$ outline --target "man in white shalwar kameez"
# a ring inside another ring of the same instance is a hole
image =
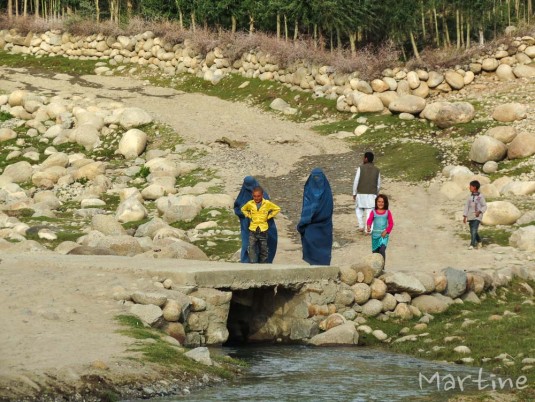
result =
[[[359,231],[366,233],[366,222],[372,210],[375,206],[375,200],[380,188],[381,179],[379,169],[373,165],[374,155],[372,152],[365,152],[364,157],[363,164],[357,168],[353,186],[353,200],[356,202],[355,207]]]

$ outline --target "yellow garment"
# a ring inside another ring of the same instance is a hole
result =
[[[263,199],[259,210],[254,200],[248,202],[240,209],[246,217],[251,219],[249,230],[256,231],[257,226],[263,232],[268,230],[268,225],[267,220],[273,218],[280,212],[281,208],[269,200]]]

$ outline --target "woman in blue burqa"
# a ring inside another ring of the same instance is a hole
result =
[[[260,186],[257,180],[251,176],[245,176],[242,187],[234,203],[234,212],[240,220],[241,238],[242,244],[241,248],[240,263],[249,263],[248,247],[249,245],[249,229],[250,220],[243,215],[241,208],[243,205],[252,199],[252,193],[254,188]],[[272,263],[276,253],[278,237],[276,224],[274,219],[268,219],[268,252],[267,263]],[[269,200],[270,198],[267,192],[264,189],[263,197]]]
[[[332,222],[333,208],[333,198],[331,189],[328,181],[325,175],[321,169],[316,168],[312,170],[310,175],[304,186],[303,203],[300,221],[297,226],[297,230],[301,235],[303,254],[303,259],[311,265],[330,265],[333,239],[333,226]]]

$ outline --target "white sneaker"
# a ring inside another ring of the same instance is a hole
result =
[[[473,250],[474,248],[474,247],[470,245],[468,248],[468,250]]]

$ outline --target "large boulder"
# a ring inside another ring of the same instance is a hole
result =
[[[144,151],[147,144],[147,135],[142,131],[138,129],[130,129],[123,135],[119,143],[118,148],[118,152],[122,155],[127,159],[133,159],[139,156]]]
[[[120,113],[119,118],[119,124],[123,127],[127,129],[134,128],[148,124],[152,123],[153,119],[146,111],[140,108],[134,107],[126,108]]]
[[[514,232],[511,236],[509,240],[510,244],[515,247],[519,249],[524,251],[535,252],[535,226],[526,226],[528,227],[523,227]]]
[[[496,201],[487,203],[487,211],[484,213],[482,221],[483,225],[489,226],[504,225],[512,225],[520,218],[522,214],[515,205],[507,201]]]
[[[497,68],[496,73],[497,77],[502,81],[510,81],[515,79],[516,78],[513,72],[513,71],[512,67],[506,64],[502,64]]]
[[[395,99],[390,103],[388,107],[391,112],[400,113],[406,113],[417,114],[423,111],[426,105],[426,101],[418,96],[412,95],[404,95]]]
[[[496,139],[506,144],[510,143],[516,137],[517,133],[515,128],[511,126],[498,126],[488,129],[485,133],[485,135]]]
[[[377,113],[382,111],[384,106],[380,98],[376,96],[364,94],[358,98],[357,103],[357,108],[360,113]]]
[[[520,64],[515,67],[514,67],[513,71],[514,75],[518,78],[528,78],[535,77],[535,67],[534,67],[527,65]]]
[[[466,290],[467,286],[467,276],[465,272],[461,270],[449,267],[443,270],[442,269],[442,274],[446,276],[447,280],[447,285],[444,294],[454,299],[458,297],[463,294]]]
[[[121,202],[117,209],[115,216],[118,221],[122,223],[137,221],[144,219],[147,215],[148,211],[138,199],[134,197],[131,197]]]
[[[9,141],[9,140],[17,138],[17,133],[13,130],[9,128],[0,128],[0,142],[2,142]]]
[[[535,134],[533,133],[524,132],[518,134],[511,142],[508,147],[508,151],[507,155],[508,159],[514,159],[527,157],[535,154]]]
[[[4,170],[3,175],[9,177],[12,182],[17,183],[22,183],[27,181],[31,179],[32,173],[32,168],[31,164],[25,161],[21,161],[13,164],[8,165]]]
[[[475,114],[475,109],[470,103],[466,102],[456,102],[454,103],[445,103],[439,108],[433,121],[440,128],[447,128],[457,124],[470,122],[474,118]]]
[[[528,195],[535,193],[535,181],[514,181],[509,183],[502,187],[500,191],[503,195],[515,195],[519,196]]]
[[[455,71],[449,70],[445,72],[445,80],[453,89],[458,90],[463,88],[464,86],[464,79],[462,75]]]
[[[476,138],[472,145],[470,150],[469,157],[471,160],[482,164],[488,161],[500,161],[505,158],[507,152],[507,148],[504,143],[498,140],[488,136],[484,135]]]
[[[387,286],[389,293],[398,292],[406,292],[412,295],[416,295],[425,293],[426,289],[420,281],[414,277],[410,275],[400,272],[389,272],[379,277]]]
[[[412,298],[411,304],[416,307],[422,312],[432,314],[441,313],[447,310],[449,305],[441,298],[436,297],[433,295],[423,295],[415,297],[413,300]]]
[[[512,122],[518,120],[526,118],[527,114],[527,109],[525,105],[518,103],[508,103],[496,107],[493,112],[492,117],[495,120],[501,122]]]
[[[109,215],[98,214],[92,217],[91,228],[100,232],[106,235],[124,235],[127,233],[123,227],[113,216]]]
[[[340,325],[330,329],[323,333],[317,335],[311,338],[308,343],[312,345],[319,346],[349,345],[356,345],[358,342],[358,333],[355,326],[354,322],[348,322],[348,323]]]

